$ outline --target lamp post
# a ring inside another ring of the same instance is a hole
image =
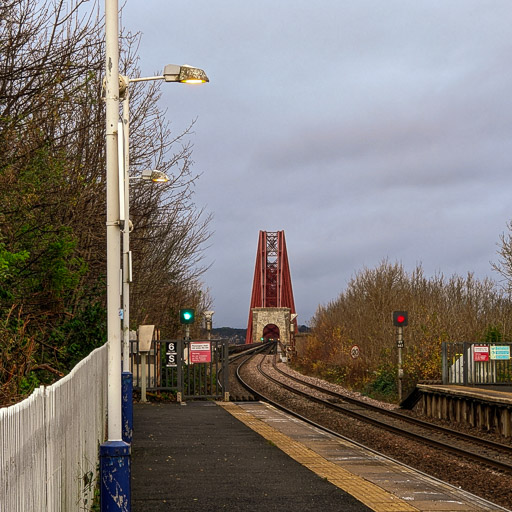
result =
[[[118,145],[124,149],[120,153],[120,164],[124,169],[123,177],[124,187],[120,192],[121,201],[124,205],[122,228],[123,236],[123,279],[122,289],[123,303],[121,312],[123,340],[122,347],[122,428],[123,440],[131,443],[133,420],[132,398],[133,376],[130,370],[130,284],[132,280],[132,261],[130,247],[129,192],[129,168],[130,164],[129,153],[130,121],[129,109],[130,91],[130,83],[148,81],[163,80],[167,82],[190,83],[204,83],[210,81],[203,69],[182,65],[168,64],[164,68],[163,74],[159,76],[132,78],[119,75],[120,95],[123,101],[122,120],[121,126],[123,135],[122,144]],[[144,170],[141,175],[142,179],[154,182],[165,182],[169,179],[163,172],[156,170]]]
[[[105,74],[106,136],[106,188],[107,290],[108,374],[107,378],[108,440],[100,446],[100,494],[102,511],[128,511],[131,507],[130,484],[130,445],[122,441],[121,412],[121,350],[119,325],[120,299],[119,293],[120,285],[119,267],[120,263],[120,222],[118,151],[119,83],[118,0],[105,0]]]
[[[130,445],[122,440],[121,354],[119,316],[124,316],[120,306],[120,253],[121,249],[120,230],[121,226],[119,165],[118,156],[119,149],[118,132],[119,104],[119,43],[118,0],[105,0],[105,53],[106,161],[106,191],[107,291],[107,334],[108,338],[107,381],[108,440],[100,446],[100,494],[102,511],[129,511],[131,507],[130,482]],[[178,66],[165,67],[163,79],[167,81],[186,81],[187,71]],[[189,79],[204,81],[200,74],[189,73]]]

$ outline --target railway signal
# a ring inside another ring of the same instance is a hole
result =
[[[180,309],[180,323],[183,324],[190,324],[194,323],[195,319],[195,310],[193,309]]]
[[[393,314],[393,325],[397,327],[403,327],[408,325],[408,312],[406,311],[394,311]]]
[[[397,336],[398,358],[398,397],[400,402],[402,399],[402,380],[404,375],[402,365],[402,348],[404,348],[403,331],[403,327],[408,325],[408,311],[393,311],[393,323],[396,328],[397,326]]]

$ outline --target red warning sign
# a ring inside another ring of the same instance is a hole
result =
[[[207,363],[211,362],[211,342],[190,342],[190,363]]]
[[[473,360],[476,362],[480,362],[489,361],[489,346],[483,345],[475,345],[473,348]]]

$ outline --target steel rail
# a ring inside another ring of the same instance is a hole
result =
[[[342,414],[349,415],[361,421],[372,424],[377,427],[408,438],[417,442],[421,442],[458,456],[464,457],[506,472],[512,472],[512,464],[507,463],[461,448],[452,445],[447,442],[436,440],[424,435],[412,432],[404,428],[398,427],[377,419],[372,418],[367,415],[319,398],[288,385],[276,379],[267,373],[262,369],[262,364],[264,357],[256,367],[261,375],[278,386],[307,399],[336,411]],[[275,401],[263,395],[244,382],[245,386],[251,389],[264,400],[276,405]],[[240,373],[240,367],[237,370],[237,377]],[[248,361],[244,361],[241,366],[242,366]]]
[[[334,397],[341,400],[375,412],[394,419],[407,422],[410,424],[446,435],[451,435],[468,442],[487,448],[492,449],[506,453],[512,457],[512,446],[494,441],[482,438],[446,427],[428,422],[419,418],[415,418],[393,410],[388,410],[356,398],[350,397],[304,380],[299,377],[291,375],[278,368],[274,360],[273,367],[276,372],[298,383]]]

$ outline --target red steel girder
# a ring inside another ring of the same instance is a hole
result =
[[[246,343],[252,343],[252,308],[279,308],[283,307],[290,308],[292,314],[296,313],[293,295],[291,277],[286,246],[284,231],[270,232],[260,231],[259,236],[249,315]]]

